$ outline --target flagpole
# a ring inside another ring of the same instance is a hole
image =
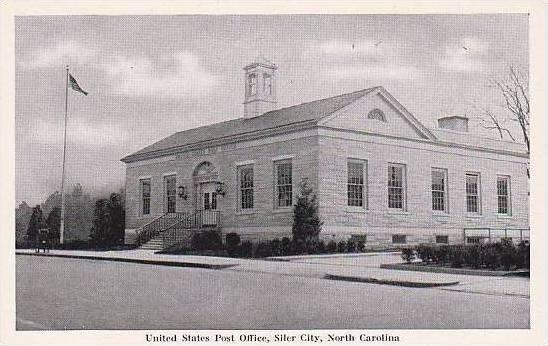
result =
[[[61,205],[60,228],[60,244],[64,244],[64,237],[65,215],[65,195],[64,191],[65,175],[66,146],[67,130],[67,124],[68,102],[68,93],[69,71],[69,67],[67,64],[66,69],[66,79],[65,102],[64,130],[63,158],[62,165],[61,195]]]

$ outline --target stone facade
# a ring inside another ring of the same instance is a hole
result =
[[[465,228],[527,229],[529,225],[529,182],[526,172],[528,156],[520,144],[473,136],[463,127],[458,130],[426,128],[381,86],[260,114],[247,115],[241,119],[178,133],[122,159],[127,164],[126,183],[126,213],[127,241],[131,242],[136,229],[167,212],[165,177],[176,175],[177,192],[184,189],[187,198],[175,197],[177,212],[192,212],[205,208],[202,200],[205,190],[221,186],[225,194],[217,196],[216,208],[221,214],[220,226],[223,233],[236,232],[244,239],[260,239],[291,236],[292,207],[280,208],[276,206],[275,162],[286,159],[292,162],[292,197],[295,202],[301,179],[307,178],[319,197],[320,215],[324,222],[322,237],[326,239],[345,239],[352,236],[366,237],[368,245],[391,245],[395,236],[405,236],[405,244],[436,241],[436,236],[447,237],[449,243],[464,242],[463,232]],[[363,187],[365,202],[363,206],[348,206],[348,160],[357,160],[365,166]],[[388,208],[388,164],[402,164],[404,175],[404,210]],[[241,209],[238,166],[253,166],[253,209]],[[442,169],[445,174],[445,207],[443,211],[432,211],[432,169]],[[466,173],[479,173],[479,214],[468,214],[466,203]],[[497,179],[500,175],[509,180],[510,213],[503,215],[498,213]],[[249,109],[249,101],[275,101],[275,89],[268,96],[263,95],[265,81],[261,78],[252,81],[257,93],[247,95],[245,108]],[[250,73],[274,77],[276,66],[262,62],[249,65],[246,69],[246,82]],[[144,179],[151,179],[150,214],[142,215],[142,194],[140,181]],[[276,84],[273,78],[267,86],[274,88]],[[201,176],[201,166],[209,169]]]

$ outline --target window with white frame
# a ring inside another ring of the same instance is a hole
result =
[[[271,95],[272,93],[272,78],[270,74],[263,74],[263,93],[266,95]]]
[[[257,91],[257,75],[254,73],[248,75],[248,95],[255,95]]]
[[[282,160],[274,162],[275,174],[275,206],[279,208],[288,207],[292,206],[292,160]]]
[[[448,208],[447,207],[447,170],[439,168],[432,168],[431,176],[432,182],[431,181],[432,199],[432,211],[440,211],[447,212]]]
[[[498,210],[498,214],[510,215],[511,210],[510,205],[510,176],[497,176],[497,188]]]
[[[362,207],[366,207],[366,190],[365,181],[366,162],[359,160],[352,160],[347,161],[347,202],[348,206]]]
[[[405,210],[405,165],[399,164],[388,164],[388,207],[391,209],[396,209]]]
[[[478,173],[466,173],[466,204],[467,212],[474,214],[479,214],[481,209],[480,208],[480,177]]]
[[[176,213],[176,175],[170,175],[164,177],[165,202],[165,212],[170,213]]]
[[[241,210],[248,209],[253,209],[254,205],[254,169],[253,165],[247,165],[238,167],[239,189],[240,193],[239,194],[239,206]]]
[[[147,179],[141,179],[140,181],[141,199],[141,214],[144,215],[149,215],[150,213],[150,209],[151,187],[151,179],[149,178]]]

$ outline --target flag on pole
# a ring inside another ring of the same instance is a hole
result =
[[[71,88],[76,91],[83,93],[85,95],[89,94],[87,93],[89,92],[84,91],[78,84],[75,78],[70,74],[69,75],[69,79]]]

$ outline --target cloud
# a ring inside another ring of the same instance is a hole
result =
[[[27,60],[19,62],[19,66],[30,69],[39,68],[45,68],[49,67],[81,64],[85,64],[95,58],[98,54],[97,50],[87,47],[75,42],[59,42],[56,46],[47,48],[40,49],[34,52],[31,57]]]
[[[69,122],[67,126],[67,144],[74,145],[97,148],[102,146],[106,148],[122,144],[125,140],[126,136],[122,133],[122,129],[119,125],[111,123],[92,123],[86,119],[73,118]],[[50,146],[61,146],[63,141],[63,131],[62,124],[55,124],[41,120],[38,120],[36,131],[33,131],[32,140],[37,143]]]
[[[483,42],[476,38],[472,37],[465,37],[460,42],[446,47],[445,54],[442,58],[439,63],[442,68],[453,71],[464,72],[478,72],[483,71],[487,68],[487,64],[484,60],[488,50],[488,46],[487,43]]]
[[[113,63],[106,63],[103,67],[110,79],[112,92],[129,96],[150,96],[176,98],[189,97],[197,97],[208,91],[218,83],[217,78],[203,67],[198,57],[189,52],[177,52],[156,62],[144,57],[117,57]]]
[[[348,80],[355,79],[378,80],[409,80],[421,78],[423,73],[420,69],[411,66],[395,65],[385,64],[387,65],[366,65],[354,66],[346,66],[334,67],[325,71],[325,76],[330,79],[343,79]]]

